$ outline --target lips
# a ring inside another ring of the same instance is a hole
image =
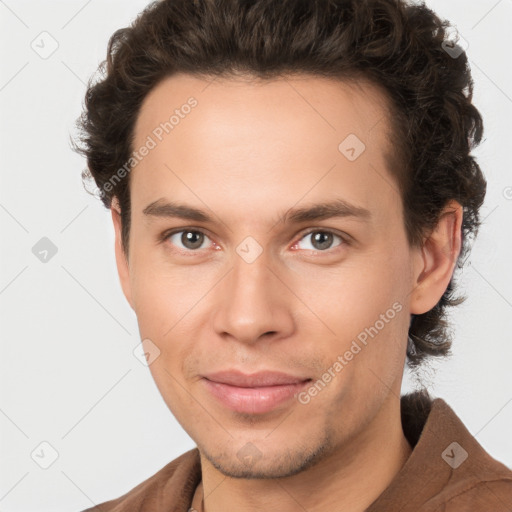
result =
[[[242,387],[261,387],[294,384],[300,383],[310,379],[306,377],[295,376],[280,372],[270,371],[264,371],[251,374],[245,374],[239,371],[233,370],[228,370],[209,374],[205,376],[208,380],[233,386]]]
[[[267,371],[251,374],[247,374],[234,370],[211,373],[204,377],[203,381],[208,392],[225,407],[241,413],[252,414],[261,414],[269,412],[287,403],[310,382],[311,378],[290,375],[281,372]]]

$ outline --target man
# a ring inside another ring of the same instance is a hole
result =
[[[130,27],[116,32],[110,41],[105,76],[87,91],[80,146],[105,206],[111,208],[116,237],[116,259],[123,292],[137,316],[142,343],[153,376],[167,406],[197,445],[125,495],[94,508],[106,511],[294,511],[298,510],[403,511],[512,511],[512,471],[486,453],[442,399],[432,400],[425,391],[399,398],[405,361],[415,368],[428,357],[449,353],[450,341],[443,322],[446,308],[462,301],[453,296],[455,264],[469,251],[469,239],[477,232],[486,183],[470,151],[482,138],[482,120],[472,101],[472,83],[466,56],[445,40],[446,25],[425,6],[390,0],[253,0],[164,0],[151,4]]]

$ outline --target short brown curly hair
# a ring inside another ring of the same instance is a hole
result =
[[[485,197],[486,183],[479,166],[469,152],[482,140],[483,126],[481,115],[472,103],[473,83],[466,55],[459,46],[446,43],[450,25],[423,4],[413,4],[398,0],[161,0],[150,3],[129,27],[117,30],[110,38],[106,60],[100,64],[100,80],[90,79],[83,113],[77,121],[79,132],[76,142],[72,140],[73,149],[86,157],[88,168],[83,174],[84,182],[93,177],[105,206],[110,209],[113,196],[118,199],[121,210],[123,248],[127,257],[130,226],[130,174],[113,187],[106,186],[112,176],[128,162],[133,149],[134,126],[143,100],[161,80],[180,71],[197,76],[228,77],[240,72],[263,79],[299,73],[347,80],[360,79],[368,81],[386,92],[392,107],[393,164],[389,171],[396,177],[404,207],[404,224],[410,246],[418,246],[436,225],[443,208],[451,198],[463,205],[462,248],[456,265],[460,268],[470,249],[470,243],[479,229],[479,210]],[[415,368],[427,355],[448,355],[451,343],[445,307],[460,304],[466,297],[455,297],[453,276],[437,306],[424,314],[414,315],[409,330],[413,350],[408,350],[408,364]]]

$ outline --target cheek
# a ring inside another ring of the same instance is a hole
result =
[[[398,300],[403,306],[405,285],[402,279],[402,264],[376,254],[365,254],[358,257],[354,256],[341,263],[335,268],[322,268],[310,266],[294,273],[290,288],[295,292],[306,308],[305,312],[312,322],[318,322],[322,329],[327,329],[341,340],[349,340],[366,327],[372,325]]]
[[[205,310],[208,306],[207,294],[208,288],[208,278],[197,280],[198,270],[191,267],[176,269],[171,273],[161,267],[149,266],[144,269],[139,267],[134,289],[137,300],[136,313],[141,339],[149,339],[159,348],[159,357],[149,367],[159,388],[175,387],[169,374],[186,376],[184,368],[189,357],[193,356],[197,350],[197,343],[206,318]]]
[[[359,259],[354,258],[335,269],[316,269],[308,274],[307,278],[297,278],[293,285],[310,310],[305,312],[308,328],[312,334],[317,324],[323,353],[322,357],[327,368],[332,367],[341,355],[343,369],[336,374],[344,376],[338,380],[340,387],[356,385],[347,392],[358,394],[363,390],[380,384],[379,378],[389,386],[402,370],[405,353],[406,326],[409,320],[404,313],[407,309],[405,301],[409,292],[404,274],[404,264],[392,256],[373,253]]]
[[[142,334],[151,335],[160,338],[168,335],[170,329],[184,319],[205,294],[208,289],[208,279],[198,279],[198,271],[191,266],[172,270],[159,265],[147,265],[132,269],[136,277],[133,283],[133,296],[136,304],[135,311]]]

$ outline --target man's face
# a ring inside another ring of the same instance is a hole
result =
[[[144,100],[136,126],[133,148],[152,147],[131,173],[131,219],[129,268],[121,269],[123,289],[137,315],[141,337],[155,358],[149,367],[166,404],[209,461],[227,475],[275,477],[294,474],[368,433],[367,429],[399,394],[404,363],[413,279],[413,255],[407,243],[398,185],[386,166],[388,121],[384,96],[369,85],[351,85],[316,77],[289,78],[257,83],[240,80],[205,80],[177,74],[160,83]],[[305,383],[292,387],[242,391],[204,379],[225,369],[250,374],[265,371],[284,372]],[[293,219],[293,211],[340,200],[366,211],[368,215],[344,215],[312,219]],[[209,221],[143,213],[153,203],[171,202],[204,211]],[[167,133],[160,127],[176,110],[180,111]],[[192,96],[198,105],[183,108]]]

